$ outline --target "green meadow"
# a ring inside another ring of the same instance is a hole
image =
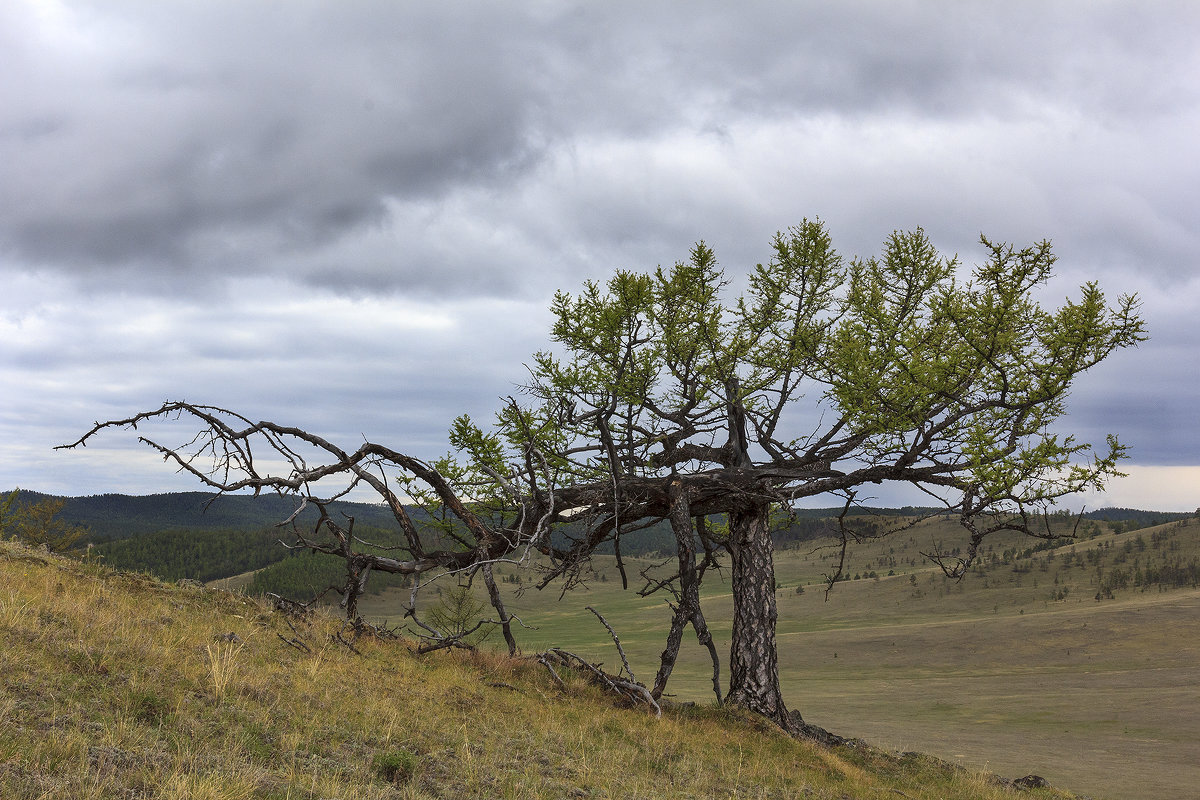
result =
[[[954,523],[932,519],[885,538],[852,546],[842,580],[826,596],[824,577],[835,569],[840,554],[833,541],[808,542],[777,552],[778,639],[786,700],[812,723],[892,751],[918,751],[1013,778],[1034,772],[1061,786],[1096,797],[1123,799],[1188,796],[1200,782],[1200,591],[1192,585],[1171,588],[1146,581],[1167,566],[1194,565],[1200,550],[1200,524],[1191,519],[1125,533],[1104,523],[1083,523],[1079,541],[1030,553],[1037,540],[998,538],[984,546],[983,567],[954,582],[920,556],[937,542],[948,548],[955,540]],[[528,627],[517,634],[525,653],[558,646],[617,670],[621,662],[607,631],[585,606],[591,605],[613,624],[639,681],[652,682],[670,618],[666,595],[639,597],[640,571],[661,572],[670,561],[625,560],[630,589],[623,591],[614,558],[594,557],[584,585],[560,597],[559,586],[534,590],[529,570],[498,569],[510,609]],[[712,705],[711,662],[690,631],[667,691],[678,700]],[[704,611],[721,653],[727,652],[732,604],[723,576],[709,573],[703,596]],[[401,625],[397,612],[408,593],[393,590],[366,601],[363,613],[379,622]],[[436,588],[422,590],[425,603],[436,602]]]

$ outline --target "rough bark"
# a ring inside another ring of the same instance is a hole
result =
[[[660,665],[652,690],[652,695],[656,698],[661,698],[674,667],[681,644],[683,631],[687,623],[687,617],[685,612],[681,607],[675,606],[674,612],[665,647],[660,657]]]
[[[485,563],[481,568],[485,581],[485,585],[489,595],[489,600],[499,616],[502,632],[507,645],[510,656],[515,656],[518,649],[511,627],[511,618],[506,609],[492,572],[491,565]]]
[[[652,692],[655,698],[661,697],[676,662],[684,628],[690,621],[700,643],[709,650],[713,665],[713,684],[718,703],[721,699],[719,658],[701,609],[699,595],[700,573],[697,568],[690,507],[686,490],[677,476],[672,476],[668,489],[670,508],[669,521],[676,539],[679,581],[677,601],[665,649],[661,654],[660,665]]]
[[[769,532],[769,504],[761,503],[747,509],[733,512],[730,516],[731,577],[734,602],[730,659],[730,689],[726,697],[726,702],[765,716],[787,730],[795,732],[799,722],[798,715],[789,715],[782,697],[779,680],[776,638],[777,608],[774,589],[773,548]]]

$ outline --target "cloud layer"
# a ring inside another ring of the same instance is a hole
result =
[[[1086,433],[1121,430],[1140,464],[1196,465],[1200,439],[1190,423],[1198,381],[1189,371],[1200,299],[1200,170],[1194,131],[1200,129],[1200,10],[1192,3],[793,3],[586,4],[249,3],[34,3],[0,7],[0,279],[0,381],[0,483],[59,491],[152,490],[153,472],[130,482],[44,450],[92,421],[177,397],[222,403],[341,435],[366,435],[436,453],[449,420],[460,411],[483,413],[522,379],[521,364],[545,341],[546,303],[552,291],[622,268],[670,263],[703,237],[735,279],[764,256],[771,234],[807,216],[822,216],[846,253],[868,255],[895,228],[924,227],[941,247],[972,261],[979,233],[1020,244],[1051,237],[1061,258],[1060,296],[1086,279],[1143,296],[1153,341],[1082,382],[1071,421]]]

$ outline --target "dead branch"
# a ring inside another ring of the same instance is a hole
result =
[[[348,641],[343,635],[348,628],[355,634],[354,638],[357,639],[357,631],[353,621],[348,621],[335,633],[331,637],[334,641],[343,645],[357,655],[362,655],[361,651],[358,650],[353,641]]]
[[[538,654],[537,661],[547,668],[557,684],[562,688],[566,689],[566,684],[550,662],[547,657],[547,653]]]
[[[587,606],[585,609],[590,611],[598,618],[608,631],[621,658],[625,673],[629,675],[630,680],[636,683],[636,679],[631,669],[627,658],[616,632],[603,616],[592,606]]]
[[[517,644],[511,629],[511,619],[505,607],[498,587],[494,578],[490,563],[484,563],[481,568],[490,602],[500,617],[499,623],[511,657],[517,653]]]
[[[590,682],[614,693],[635,705],[643,701],[654,710],[656,717],[661,717],[661,708],[647,687],[634,681],[626,680],[619,675],[613,675],[606,672],[599,665],[587,661],[580,656],[560,648],[552,648],[538,656],[537,660],[545,666],[560,685],[565,688],[566,684],[554,669],[551,661],[556,659],[560,666],[569,667],[573,665],[589,678]]]
[[[447,648],[458,648],[474,651],[478,648],[465,640],[486,624],[499,624],[491,620],[481,620],[468,630],[457,633],[446,635],[421,622],[414,617],[414,621],[421,627],[433,634],[429,636],[417,634],[423,642],[416,650],[417,654],[424,654]]]
[[[267,593],[267,597],[271,599],[274,609],[284,614],[286,619],[288,617],[294,617],[300,619],[306,619],[311,612],[309,604],[303,603],[283,597],[274,593]]]
[[[305,653],[311,654],[312,651],[310,647],[303,642],[300,638],[296,637],[288,638],[277,632],[277,636],[286,644]]]

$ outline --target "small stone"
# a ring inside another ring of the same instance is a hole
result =
[[[1031,774],[1017,779],[1012,783],[1015,787],[1024,789],[1043,788],[1048,788],[1050,785],[1046,779],[1037,775]]]

